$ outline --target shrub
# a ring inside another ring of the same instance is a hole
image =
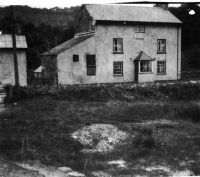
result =
[[[142,154],[147,153],[147,152],[156,148],[156,146],[153,136],[153,129],[144,127],[143,127],[139,129],[139,133],[138,131],[137,134],[133,138],[132,142],[133,152],[137,152],[134,154]]]

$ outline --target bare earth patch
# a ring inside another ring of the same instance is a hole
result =
[[[114,150],[115,146],[121,144],[129,135],[127,132],[119,130],[116,126],[108,124],[92,124],[92,125],[84,127],[82,129],[77,131],[72,134],[72,137],[78,141],[83,145],[86,147],[83,150],[83,152],[99,152],[103,153],[112,152],[110,151]]]
[[[46,166],[42,164],[39,162],[36,161],[31,163],[27,162],[21,163],[16,163],[16,164],[24,169],[33,171],[37,171],[40,176],[41,174],[41,177],[85,177],[85,175],[81,173],[75,171],[68,167],[63,167],[57,168],[53,166]],[[34,175],[33,177],[35,177]]]

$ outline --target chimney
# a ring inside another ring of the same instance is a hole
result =
[[[153,6],[155,7],[159,7],[164,9],[165,10],[169,9],[168,8],[168,3],[157,3]]]

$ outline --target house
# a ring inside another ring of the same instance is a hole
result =
[[[34,78],[37,79],[47,79],[48,77],[48,73],[44,72],[46,71],[44,67],[43,66],[39,66],[36,70],[33,71],[34,75]]]
[[[6,35],[2,34],[1,36],[0,34],[0,85],[5,85],[9,84],[14,85],[15,83],[15,78],[14,61],[13,52],[12,35]],[[18,66],[19,78],[19,82],[20,86],[26,86],[27,84],[27,68],[26,53],[27,45],[25,36],[21,36],[17,35],[16,38],[16,44],[17,54]]]
[[[90,4],[83,5],[81,9],[74,25],[75,31],[75,37],[42,54],[42,63],[50,74],[55,83],[63,85],[72,84],[114,83],[123,82],[150,82],[164,80],[176,80],[181,78],[181,21],[179,20],[166,9],[159,7],[144,7],[121,5],[103,5]]]

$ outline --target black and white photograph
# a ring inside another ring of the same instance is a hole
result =
[[[0,2],[0,177],[137,177],[200,176],[200,1],[153,1],[105,0],[100,1],[84,0],[5,0]]]

